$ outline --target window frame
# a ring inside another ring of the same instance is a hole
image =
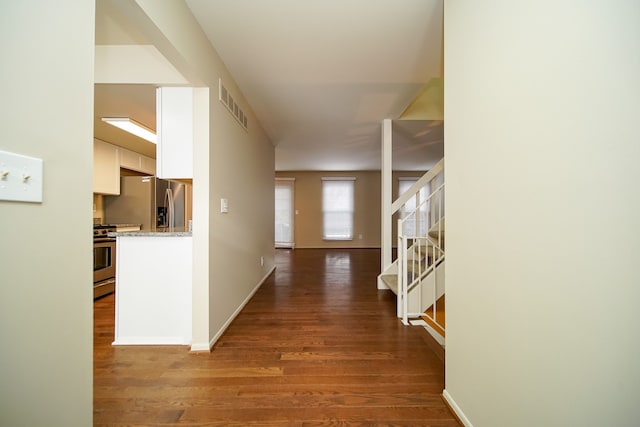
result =
[[[295,246],[295,178],[283,177],[275,177],[274,194],[275,219],[274,230],[274,246],[277,248],[294,248]],[[279,240],[278,225],[282,223],[278,223],[278,206],[277,191],[278,187],[289,189],[289,204],[288,215],[289,225],[288,223],[290,237],[289,241]]]

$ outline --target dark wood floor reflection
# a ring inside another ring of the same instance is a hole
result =
[[[276,256],[277,268],[229,327],[210,353],[190,353],[186,347],[160,347],[156,346],[112,347],[114,322],[114,297],[110,295],[95,302],[94,397],[94,426],[146,425],[205,426],[281,426],[385,425],[390,426],[458,426],[456,420],[440,398],[444,383],[443,355],[431,349],[432,342],[423,328],[404,327],[395,316],[395,298],[390,292],[376,291],[376,276],[379,270],[380,251],[371,249],[345,250],[299,250],[278,250]]]

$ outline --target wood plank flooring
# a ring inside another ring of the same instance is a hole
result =
[[[459,425],[441,398],[444,382],[443,357],[426,331],[419,327],[404,327],[395,316],[395,297],[390,291],[376,291],[375,279],[379,269],[380,250],[370,249],[330,250],[277,250],[276,258],[277,268],[221,337],[211,352],[191,353],[187,347],[173,346],[113,347],[114,297],[110,295],[95,302],[94,363],[94,426],[424,426],[442,427]]]

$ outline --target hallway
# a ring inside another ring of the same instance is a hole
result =
[[[444,382],[443,352],[432,351],[433,341],[421,327],[403,327],[395,316],[395,297],[391,292],[375,290],[376,276],[379,271],[380,251],[375,249],[323,250],[276,250],[276,270],[261,287],[209,353],[190,353],[187,347],[112,347],[113,333],[114,299],[112,294],[95,302],[94,363],[94,425],[237,426],[255,425],[268,426],[354,425],[459,426],[441,398]]]

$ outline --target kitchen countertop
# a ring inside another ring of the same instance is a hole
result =
[[[188,231],[144,231],[139,231],[112,232],[108,233],[108,237],[188,237],[192,236],[192,232]]]
[[[99,223],[94,223],[94,226],[110,226],[118,228],[118,227],[122,228],[135,227],[141,227],[141,225],[140,223],[136,224],[120,223],[109,224]]]

